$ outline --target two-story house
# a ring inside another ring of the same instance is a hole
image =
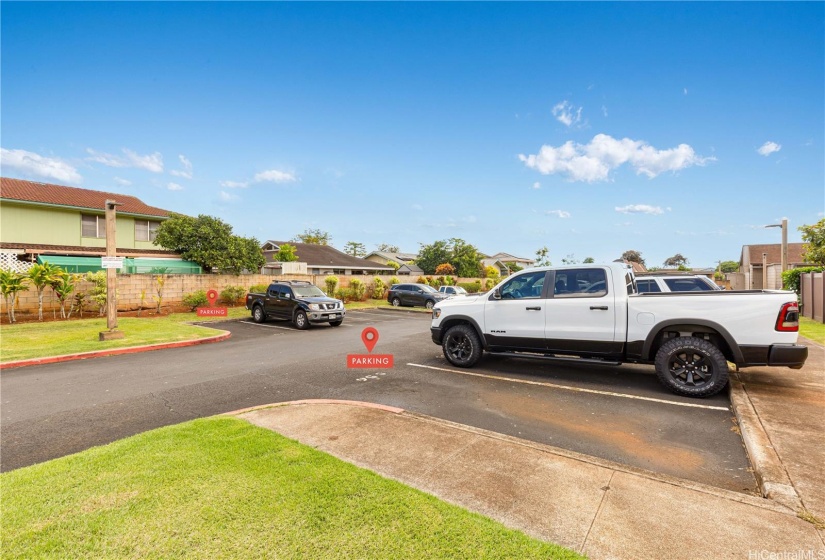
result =
[[[100,257],[105,255],[106,238],[105,217],[105,204],[108,199],[118,202],[116,220],[117,256],[125,257],[123,273],[201,273],[201,268],[195,263],[183,260],[177,254],[154,245],[155,234],[161,222],[170,216],[170,211],[150,206],[133,196],[10,178],[0,178],[0,267],[24,270],[34,262],[49,262],[73,273],[100,270]]]

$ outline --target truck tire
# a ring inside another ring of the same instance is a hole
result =
[[[263,323],[266,319],[266,315],[261,305],[254,305],[252,311],[252,318],[255,323]]]
[[[299,309],[296,312],[293,319],[293,323],[296,328],[300,330],[304,330],[308,329],[310,325],[309,320],[305,312]]]
[[[708,397],[720,392],[728,383],[728,367],[726,359],[720,350],[709,341],[694,337],[678,337],[668,341],[660,347],[655,358],[655,369],[660,382],[677,394],[695,397]]]
[[[460,324],[449,328],[445,334],[442,343],[442,349],[445,357],[453,366],[469,368],[476,364],[481,357],[482,353],[482,347],[478,336],[472,326],[464,324]]]

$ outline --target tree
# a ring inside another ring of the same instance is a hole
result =
[[[802,256],[804,261],[809,264],[825,266],[825,217],[813,225],[804,225],[797,228],[802,234],[802,238],[805,243],[803,255]]]
[[[575,258],[574,254],[569,254],[564,258],[562,259],[562,263],[566,265],[572,265],[577,264],[580,262]]]
[[[364,244],[359,242],[350,241],[345,244],[344,252],[354,257],[365,257],[367,253],[366,254],[366,249]]]
[[[319,229],[307,229],[302,233],[297,235],[290,241],[319,245],[329,245],[331,242],[331,238],[330,234]]]
[[[536,251],[536,259],[535,266],[551,266],[552,264],[549,257],[549,249],[544,245],[543,247]]]
[[[447,241],[441,240],[428,245],[422,245],[419,251],[418,256],[415,262],[426,274],[434,274],[435,270],[438,265],[446,262],[450,262],[451,254]]]
[[[59,270],[55,275],[50,285],[55,295],[60,303],[61,318],[66,319],[67,317],[65,306],[66,302],[75,290],[78,276],[62,270]]]
[[[22,291],[26,288],[27,276],[17,271],[11,270],[0,269],[0,291],[4,298],[10,323],[15,323],[15,318],[14,309],[18,297],[18,293]]]
[[[665,267],[672,268],[681,268],[688,264],[688,259],[679,253],[678,253],[673,256],[666,259],[663,264]]]
[[[196,218],[179,214],[172,214],[170,218],[162,223],[158,228],[154,244],[179,253],[183,258],[196,262],[209,272],[216,270],[228,273],[240,274],[243,270],[257,272],[266,262],[258,240],[253,237],[249,238],[233,235],[231,226],[218,218],[206,215],[200,215]]]
[[[275,261],[280,262],[294,262],[298,260],[298,257],[296,253],[296,247],[287,243],[286,243],[279,246],[279,250],[273,257]]]
[[[397,246],[385,243],[381,243],[376,246],[377,248],[376,250],[380,252],[393,253],[399,253],[400,251],[399,247]]]
[[[722,261],[719,266],[722,273],[734,273],[739,271],[739,265],[738,261]]]
[[[43,321],[43,293],[45,288],[51,285],[55,277],[58,273],[59,269],[50,263],[46,262],[42,264],[37,263],[32,265],[28,272],[28,279],[36,287],[38,298],[38,320]]]
[[[641,255],[641,252],[634,250],[627,250],[621,255],[621,259],[630,262],[635,262],[644,266],[645,262]]]
[[[458,238],[453,238],[449,240],[449,244],[451,255],[449,262],[453,265],[458,276],[467,278],[476,276],[482,272],[482,258],[476,247]]]
[[[590,257],[586,257],[582,262],[585,264],[591,264],[595,263],[595,262],[594,258]]]

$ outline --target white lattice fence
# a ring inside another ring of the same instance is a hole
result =
[[[26,273],[32,265],[32,263],[18,260],[17,253],[0,252],[0,269],[11,270]]]

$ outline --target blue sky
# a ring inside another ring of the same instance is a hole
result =
[[[628,249],[639,250],[650,266],[680,252],[695,266],[714,266],[718,260],[738,260],[743,244],[780,242],[780,230],[761,227],[788,218],[790,242],[802,240],[796,227],[821,220],[825,206],[825,3],[30,3],[2,2],[2,175],[128,194],[170,211],[221,216],[240,235],[286,240],[310,227],[328,231],[336,248],[355,240],[373,250],[378,243],[391,243],[410,253],[435,240],[460,237],[488,254],[502,251],[531,258],[544,245],[556,265],[568,254],[609,262]]]

